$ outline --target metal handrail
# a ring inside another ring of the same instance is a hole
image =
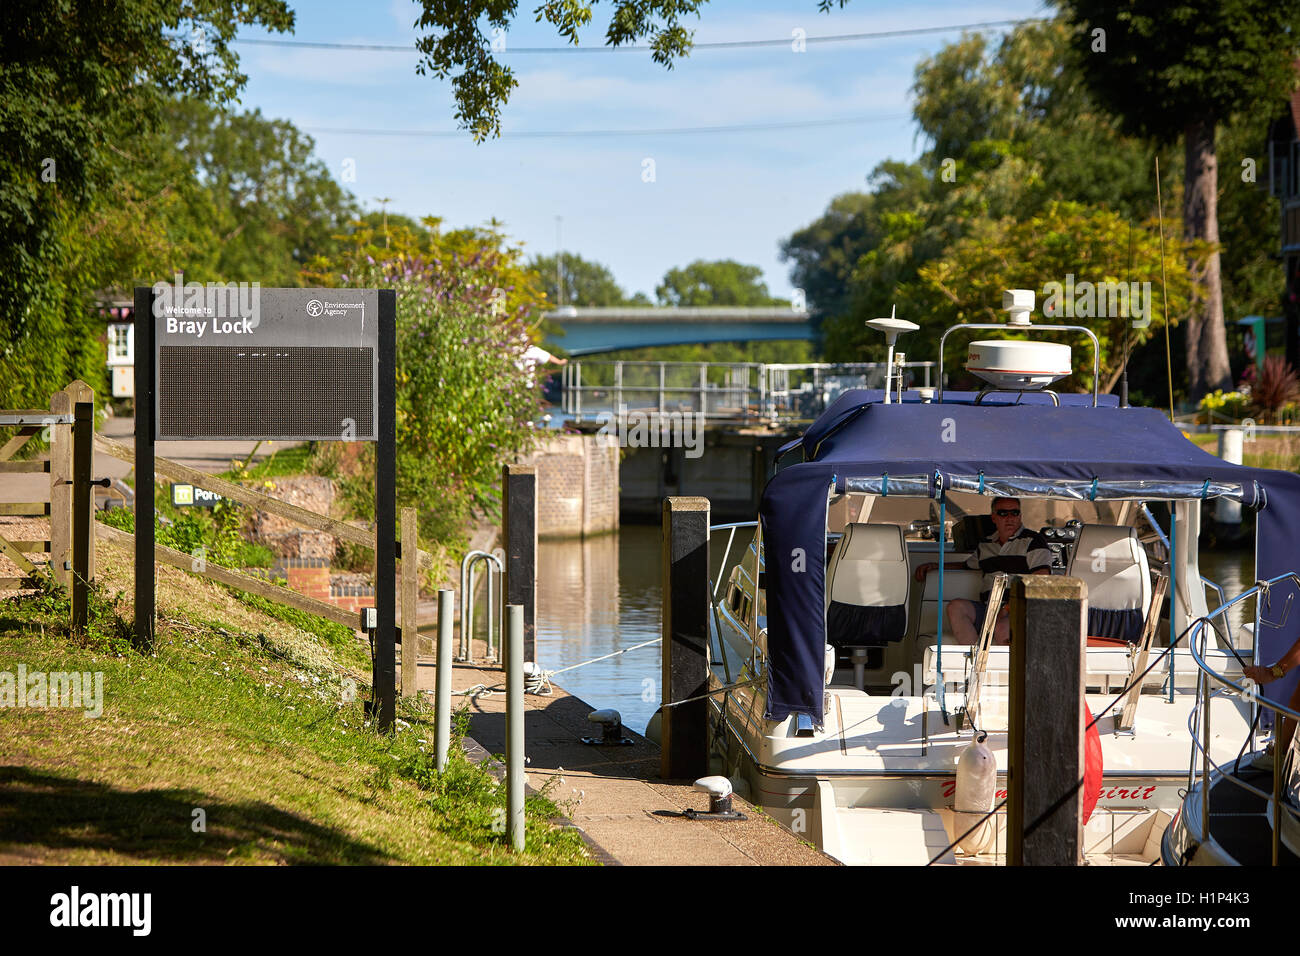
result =
[[[1273,792],[1269,794],[1227,772],[1214,761],[1210,753],[1212,698],[1234,690],[1244,698],[1277,714],[1300,721],[1300,714],[1286,706],[1262,697],[1214,670],[1203,658],[1205,623],[1213,624],[1213,617],[1226,614],[1229,608],[1281,581],[1290,580],[1300,587],[1300,575],[1290,571],[1266,581],[1258,582],[1229,602],[1197,621],[1188,639],[1188,648],[1200,672],[1198,676],[1197,702],[1189,716],[1189,729],[1192,739],[1192,752],[1189,770],[1189,785],[1195,769],[1197,751],[1201,753],[1202,825],[1202,840],[1209,840],[1210,788],[1211,767],[1223,779],[1273,804],[1272,853],[1274,865],[1278,863],[1281,840],[1280,812],[1283,808],[1300,821],[1300,809],[1284,805],[1280,797],[1281,771],[1287,757],[1275,748],[1273,782]],[[1199,715],[1203,726],[1203,740],[1198,738],[1194,728]],[[1294,734],[1290,746],[1291,753],[1296,753],[1300,734]],[[1212,680],[1222,685],[1220,690],[1212,691],[1210,685]],[[1197,637],[1201,639],[1202,650],[1198,650]]]
[[[493,627],[495,617],[500,631],[502,609],[499,602],[494,607],[494,596],[492,566],[494,564],[498,575],[504,575],[502,562],[494,553],[475,549],[466,554],[461,564],[461,626],[457,661],[473,663],[472,644],[474,592],[474,564],[480,560],[489,563],[486,582],[486,605],[487,609],[486,632],[486,651],[488,660],[494,660]]]

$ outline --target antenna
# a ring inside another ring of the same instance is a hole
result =
[[[561,228],[562,216],[556,216],[556,272],[558,307],[563,308],[564,304],[565,292],[562,274],[562,255]]]
[[[1121,377],[1120,408],[1129,408],[1127,368],[1129,356],[1129,337],[1130,317],[1125,315],[1124,338]],[[1130,285],[1130,294],[1132,289],[1132,267],[1133,257],[1132,234],[1132,223],[1130,218],[1128,225],[1128,278]]]
[[[1159,221],[1162,282],[1162,304],[1164,316],[1167,369],[1167,375],[1169,394],[1170,422],[1174,422],[1174,409],[1172,383],[1172,364],[1170,354],[1170,338],[1168,317],[1166,272],[1163,227],[1163,208],[1162,204],[1158,154],[1155,158],[1155,165]]]
[[[887,360],[884,404],[891,404],[891,389],[893,374],[894,352],[895,343],[899,335],[906,332],[919,330],[919,325],[910,321],[896,318],[896,304],[891,306],[891,316],[869,320],[865,323],[868,327],[884,333],[887,341]],[[899,402],[901,405],[902,376],[900,371],[899,380]]]

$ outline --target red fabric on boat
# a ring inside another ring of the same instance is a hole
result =
[[[1103,757],[1098,728],[1092,724],[1093,717],[1085,701],[1085,718],[1088,728],[1085,737],[1085,765],[1083,805],[1083,823],[1087,823],[1098,802],[1102,788],[1103,768]]]

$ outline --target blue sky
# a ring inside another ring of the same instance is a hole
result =
[[[483,224],[494,217],[528,253],[554,253],[559,215],[564,249],[608,265],[623,288],[649,294],[667,269],[698,259],[733,259],[760,266],[774,295],[791,294],[788,265],[779,261],[779,242],[820,215],[834,195],[865,188],[868,173],[884,158],[913,159],[923,148],[909,113],[915,65],[961,34],[952,33],[810,45],[800,54],[788,46],[697,51],[667,72],[644,52],[504,55],[520,82],[503,114],[503,138],[478,145],[464,132],[449,137],[366,135],[351,130],[456,131],[450,83],[415,74],[417,54],[237,45],[248,80],[239,105],[294,122],[316,140],[318,155],[341,180],[345,168],[355,169],[355,181],[344,183],[368,209],[388,197],[391,212],[440,216],[448,226]],[[815,0],[713,0],[701,10],[695,42],[788,38],[799,28],[809,37],[974,23],[1045,15],[1041,0],[915,0],[909,4],[856,0],[829,14],[818,14]],[[294,40],[389,44],[414,43],[419,5],[413,0],[290,0],[297,18]],[[644,130],[848,119],[843,125],[720,133],[513,137],[523,131]],[[506,48],[563,45],[548,25],[532,23],[536,0],[522,0],[520,17],[505,38]],[[605,3],[596,6],[597,22],[581,34],[582,46],[602,46]],[[651,160],[655,181],[644,179]],[[241,37],[268,36],[248,29]]]

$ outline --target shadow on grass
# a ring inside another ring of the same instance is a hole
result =
[[[221,802],[202,792],[182,789],[130,791],[18,766],[0,766],[0,850],[40,859],[46,851],[75,850],[109,852],[143,861],[207,864],[270,858],[300,864],[380,864],[389,862],[388,854],[340,833],[259,801]],[[193,832],[194,809],[205,810],[207,832]]]

